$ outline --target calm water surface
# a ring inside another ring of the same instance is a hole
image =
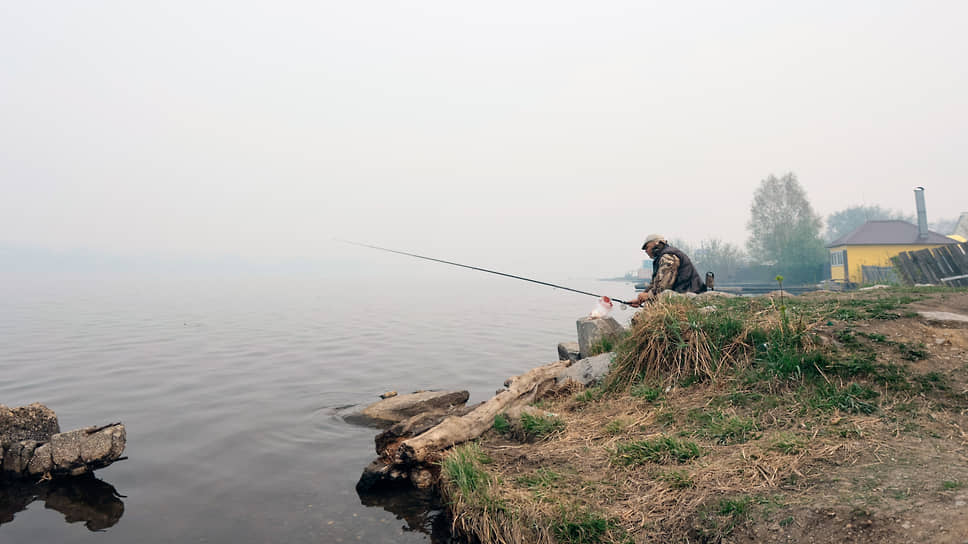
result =
[[[5,488],[0,496],[0,542],[430,542],[427,513],[405,512],[390,502],[367,507],[353,489],[363,467],[374,458],[374,430],[345,423],[344,417],[386,391],[440,388],[469,389],[472,402],[488,399],[507,377],[556,359],[556,343],[575,340],[575,320],[595,307],[593,298],[501,278],[460,272],[438,279],[349,280],[286,278],[95,280],[16,280],[0,285],[0,403],[13,407],[41,401],[57,412],[62,430],[123,420],[127,428],[127,459],[95,473],[98,480],[63,489]],[[632,297],[631,284],[572,280],[567,285],[620,297]],[[631,313],[617,311],[614,316],[626,322]]]

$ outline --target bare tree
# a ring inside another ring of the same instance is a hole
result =
[[[848,234],[868,221],[897,219],[913,223],[916,221],[915,216],[898,211],[882,208],[876,205],[869,206],[861,205],[854,205],[833,213],[827,216],[826,241],[830,242]]]

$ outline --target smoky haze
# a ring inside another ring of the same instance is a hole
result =
[[[60,2],[5,2],[0,21],[0,243],[9,247],[119,255],[223,256],[269,262],[291,259],[337,264],[345,269],[397,267],[403,258],[334,242],[343,238],[524,274],[614,277],[638,265],[642,240],[651,231],[690,241],[716,237],[743,247],[754,189],[767,175],[795,172],[816,211],[825,217],[850,205],[876,205],[914,214],[913,186],[925,186],[929,221],[968,212],[965,153],[968,136],[967,4],[960,2],[558,2]]]

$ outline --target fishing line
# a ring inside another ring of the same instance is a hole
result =
[[[362,243],[339,239],[334,240],[349,244],[393,253],[412,257],[470,269],[498,275],[534,283],[599,298],[608,298],[621,304],[630,304],[627,302],[614,298],[572,288],[516,275],[459,263],[416,254]]]

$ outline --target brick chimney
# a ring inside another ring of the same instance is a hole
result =
[[[918,231],[918,239],[923,241],[927,239],[928,235],[928,228],[926,210],[924,195],[924,187],[914,187],[917,213]]]

